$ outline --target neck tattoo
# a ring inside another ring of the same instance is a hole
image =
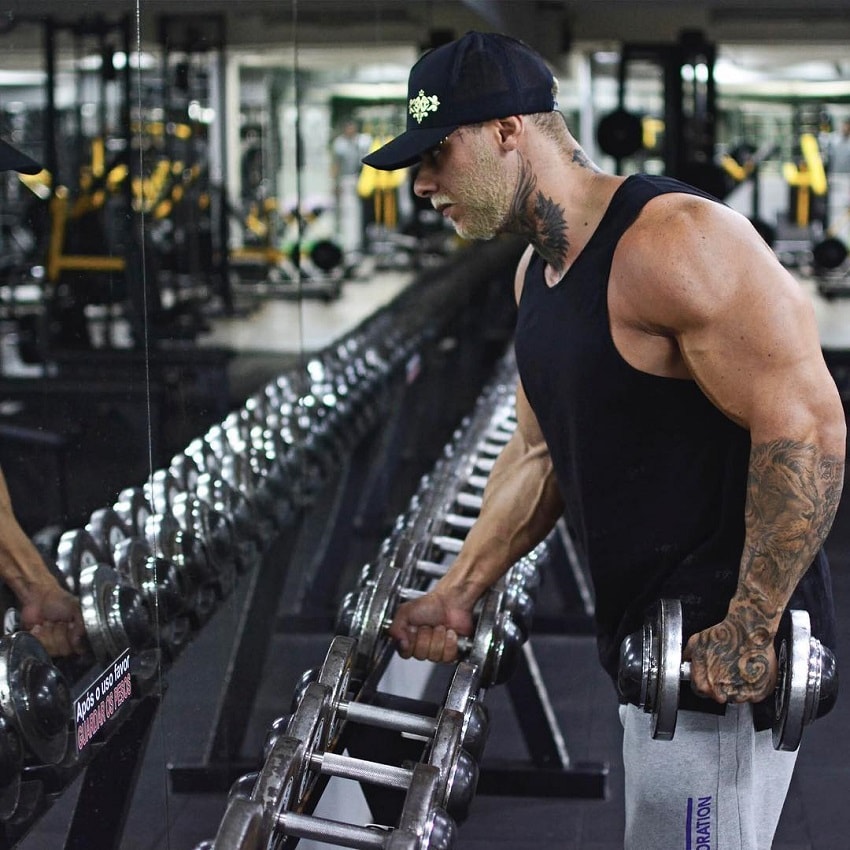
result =
[[[517,184],[508,220],[514,223],[514,230],[528,239],[534,246],[542,258],[550,265],[559,270],[564,267],[566,255],[570,246],[563,207],[537,189],[537,177],[532,171],[528,162],[521,156]]]

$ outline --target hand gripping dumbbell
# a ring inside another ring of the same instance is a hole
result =
[[[112,558],[107,556],[88,529],[71,529],[62,534],[58,545],[56,567],[67,588],[78,597],[87,640],[97,662],[103,666],[129,648],[139,650],[148,647],[153,640],[149,611],[139,591],[123,578],[112,566]],[[15,631],[21,625],[12,614],[12,623],[7,622],[7,631]]]
[[[230,797],[215,839],[211,845],[201,844],[197,850],[275,850],[285,846],[288,838],[313,839],[322,843],[365,850],[452,850],[456,840],[456,827],[447,814],[436,806],[435,799],[438,780],[437,770],[424,764],[416,764],[397,826],[356,825],[299,813],[293,804],[293,788],[299,763],[303,760],[303,743],[284,736],[277,742],[275,751],[266,762],[261,790],[248,797],[236,795]]]
[[[328,749],[335,749],[343,726],[346,722],[395,731],[417,736],[433,742],[437,737],[443,710],[455,712],[461,716],[460,745],[464,755],[458,757],[462,761],[468,756],[479,762],[483,755],[489,729],[489,719],[483,703],[478,697],[481,690],[481,679],[478,666],[462,660],[456,667],[441,707],[435,716],[420,714],[349,699],[349,692],[357,651],[357,640],[343,635],[336,635],[331,642],[325,659],[318,671],[314,670],[307,671],[296,688],[293,703],[293,713],[297,708],[308,685],[314,681],[331,688],[332,717],[327,731]],[[285,734],[289,718],[280,718],[273,723],[266,741],[266,755],[276,735]],[[466,772],[473,770],[467,766]]]
[[[443,784],[439,768],[422,762],[406,769],[335,755],[322,749],[330,707],[330,690],[315,683],[308,690],[300,712],[293,716],[293,727],[302,737],[284,735],[277,738],[255,782],[250,799],[259,803],[263,811],[259,847],[280,847],[286,837],[308,838],[341,846],[360,848],[385,848],[410,847],[422,850],[448,850],[453,846],[456,833],[455,823],[439,804]],[[313,784],[319,774],[337,776],[380,786],[407,789],[399,821],[395,829],[367,827],[343,823],[300,813],[307,803]]]
[[[621,645],[618,687],[623,697],[652,715],[651,733],[653,738],[670,741],[675,731],[681,681],[690,681],[690,662],[682,662],[683,635],[682,608],[680,600],[660,600],[656,616],[647,618],[643,630],[627,636]],[[832,709],[837,696],[838,679],[833,653],[812,636],[808,612],[793,609],[785,622],[789,625],[781,636],[778,652],[778,679],[774,695],[773,745],[778,750],[794,751],[798,748],[804,727]]]
[[[401,584],[401,570],[388,566],[379,572],[374,581],[353,595],[347,595],[343,600],[338,614],[337,631],[357,639],[356,678],[365,677],[374,669],[383,654],[393,614],[399,602],[423,595],[424,591],[406,589]],[[478,615],[473,638],[458,637],[458,652],[481,667],[483,687],[504,683],[513,673],[523,641],[522,633],[509,613],[502,609],[502,593],[494,589],[484,595]]]

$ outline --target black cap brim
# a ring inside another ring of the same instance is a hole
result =
[[[0,140],[0,171],[6,171],[10,170],[25,174],[32,175],[37,174],[43,170],[43,166],[38,163],[25,154],[19,151],[1,139]]]
[[[406,131],[362,159],[363,163],[376,169],[389,171],[409,167],[417,163],[425,152],[434,148],[456,129],[458,125],[444,127],[433,127]]]

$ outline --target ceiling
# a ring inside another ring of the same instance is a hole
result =
[[[555,65],[564,64],[571,52],[581,49],[617,50],[621,42],[672,42],[686,29],[701,30],[718,48],[719,57],[751,76],[782,80],[807,78],[850,81],[850,0],[74,0],[0,0],[0,41],[5,67],[24,62],[27,54],[40,55],[40,21],[48,15],[63,23],[104,16],[110,19],[129,15],[137,44],[158,44],[162,16],[171,18],[170,32],[178,32],[186,16],[197,16],[207,22],[220,14],[230,51],[289,52],[295,43],[308,59],[334,55],[342,62],[364,60],[409,62],[409,56],[427,44],[435,34],[459,34],[469,29],[498,29],[523,38],[544,53]]]

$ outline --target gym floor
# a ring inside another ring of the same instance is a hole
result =
[[[623,782],[620,760],[620,729],[612,685],[598,666],[592,637],[534,630],[531,643],[572,762],[605,762],[608,766],[608,791],[605,799],[541,798],[478,794],[459,833],[458,850],[497,848],[519,850],[616,850],[622,846]],[[178,794],[170,788],[168,765],[196,759],[204,747],[205,720],[212,710],[212,699],[199,699],[198,694],[214,694],[224,672],[226,639],[236,625],[238,601],[217,613],[170,670],[168,688],[154,724],[127,821],[122,850],[193,850],[201,840],[213,838],[226,803],[223,794]],[[844,818],[850,786],[850,746],[844,733],[850,723],[850,700],[845,693],[831,714],[806,730],[794,779],[773,850],[837,850],[848,846]],[[248,726],[245,751],[258,753],[269,721],[287,710],[297,676],[324,656],[331,634],[276,634],[264,675],[264,684]],[[486,700],[493,721],[483,766],[506,759],[527,765],[528,753],[507,687],[492,688]],[[230,365],[234,393],[258,385],[284,361],[276,359],[284,352],[250,353],[244,326],[216,329],[213,342],[233,344],[238,354]],[[833,569],[837,611],[850,612],[850,509],[845,498],[827,546]],[[72,787],[19,846],[24,850],[37,850],[62,845],[63,830],[77,790]],[[343,297],[381,303],[405,283],[402,278],[381,288],[353,284]],[[838,651],[841,658],[850,657],[850,616],[840,622]],[[342,314],[331,306],[330,334]],[[300,847],[321,846],[302,841]],[[292,309],[278,305],[269,310]]]

